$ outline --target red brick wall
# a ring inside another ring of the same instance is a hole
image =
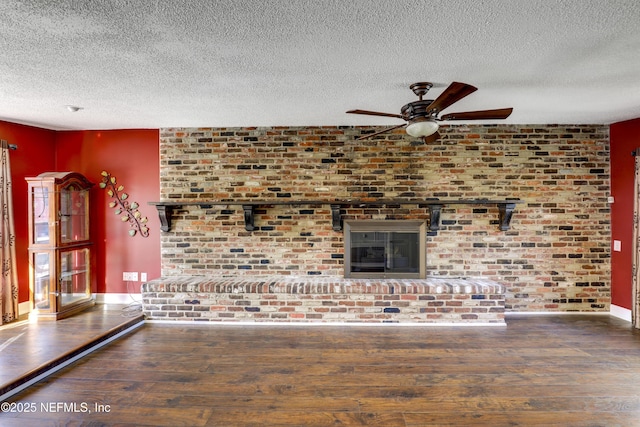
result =
[[[312,200],[397,198],[488,199],[520,198],[508,232],[499,231],[497,206],[451,206],[443,208],[441,230],[427,235],[427,276],[483,276],[508,286],[506,308],[515,311],[608,311],[610,298],[609,151],[608,126],[542,126],[490,125],[442,127],[442,140],[428,144],[406,136],[401,130],[369,140],[355,141],[365,128],[343,127],[305,127],[162,129],[160,133],[160,188],[162,201],[202,201],[227,199]],[[274,206],[256,209],[255,232],[245,231],[241,206],[186,207],[174,212],[172,230],[161,237],[163,275],[252,274],[343,275],[342,232],[333,231],[329,205]],[[429,219],[428,209],[405,205],[376,208],[346,208],[343,219]]]

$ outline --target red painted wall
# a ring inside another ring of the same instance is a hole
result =
[[[10,157],[14,206],[16,242],[16,251],[19,287],[19,302],[29,301],[29,283],[28,228],[28,209],[27,184],[24,177],[35,176],[47,170],[53,170],[55,162],[55,132],[50,130],[35,127],[0,121],[0,138],[18,146],[18,149],[10,152]]]
[[[160,226],[156,210],[147,202],[159,200],[159,130],[66,131],[58,132],[35,127],[0,121],[0,138],[18,146],[18,150],[12,151],[11,156],[19,288],[19,302],[29,301],[29,283],[27,184],[25,178],[49,171],[75,171],[83,174],[96,184],[100,183],[102,170],[108,171],[123,185],[131,200],[139,203],[141,213],[149,218],[150,236],[146,238],[128,236],[128,224],[123,223],[108,205],[110,198],[97,184],[91,191],[92,209],[91,233],[94,244],[94,256],[91,262],[95,270],[93,290],[99,293],[116,293],[139,292],[140,282],[128,283],[122,280],[122,271],[147,272],[149,280],[160,275]]]
[[[95,291],[99,293],[139,293],[140,282],[126,282],[122,280],[122,272],[146,272],[149,280],[160,276],[160,225],[156,209],[147,202],[159,200],[159,130],[108,130],[106,131],[62,131],[56,133],[56,170],[80,172],[96,184],[92,191],[93,219],[91,225],[92,238],[94,245]],[[150,236],[146,238],[137,235],[133,237],[128,235],[129,223],[123,223],[108,205],[112,199],[98,185],[102,181],[101,173],[104,169],[117,179],[118,184],[124,185],[124,191],[130,196],[129,201],[139,203],[141,214],[149,219]]]
[[[16,253],[18,272],[18,302],[29,301],[29,231],[27,219],[28,212],[27,203],[27,183],[24,179],[29,176],[34,176],[46,170],[52,170],[55,163],[55,131],[0,121],[0,138],[18,146],[18,150],[12,150],[9,155],[11,160],[11,179],[13,186],[13,212],[15,217],[16,245]]]
[[[621,252],[613,251],[613,241],[611,254],[612,304],[628,309],[632,309],[632,244],[633,222],[634,158],[630,152],[640,147],[640,119],[611,124],[610,131],[611,193],[615,200],[611,207],[611,218],[612,240],[621,241]]]

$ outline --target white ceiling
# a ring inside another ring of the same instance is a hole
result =
[[[262,0],[193,1],[165,0],[1,0],[0,5],[0,119],[54,129],[121,129],[126,128],[400,124],[398,119],[344,114],[354,108],[399,113],[402,105],[418,98],[407,88],[412,82],[427,81],[436,83],[427,98],[434,98],[453,80],[475,85],[480,89],[444,112],[515,107],[507,123],[532,124],[605,124],[640,117],[640,2],[636,0]],[[65,104],[83,107],[76,113],[66,110]]]

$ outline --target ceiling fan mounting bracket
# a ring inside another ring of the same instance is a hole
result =
[[[429,82],[418,82],[411,85],[410,84],[410,88],[414,93],[414,94],[418,96],[421,101],[422,97],[433,87],[433,83]]]

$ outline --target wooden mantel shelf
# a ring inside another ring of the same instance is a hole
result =
[[[486,199],[458,199],[448,200],[432,199],[414,200],[410,199],[342,200],[263,200],[247,200],[193,201],[171,201],[149,202],[150,205],[156,206],[161,224],[161,230],[167,232],[171,230],[171,220],[173,209],[189,206],[198,206],[202,208],[210,208],[214,206],[243,206],[245,229],[249,232],[255,230],[254,221],[254,211],[257,206],[266,206],[287,205],[291,206],[308,205],[330,205],[332,213],[332,222],[334,231],[342,231],[341,209],[348,207],[369,207],[389,205],[416,205],[427,208],[430,213],[430,222],[429,227],[430,231],[438,231],[440,227],[440,217],[443,206],[450,205],[497,205],[499,212],[499,227],[502,232],[510,229],[510,222],[516,205],[524,201],[517,199],[494,200]]]

